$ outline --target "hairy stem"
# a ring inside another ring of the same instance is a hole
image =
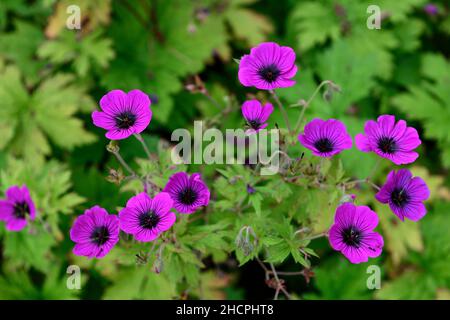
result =
[[[202,94],[212,103],[210,104],[213,104],[217,109],[221,110],[222,108],[218,101],[214,98],[207,92]]]
[[[151,158],[151,154],[146,143],[145,142],[143,138],[140,134],[134,134],[134,135],[136,138],[141,144],[142,145],[145,152],[147,156],[150,161],[152,160]]]
[[[281,102],[273,89],[269,91],[270,92],[274,99],[277,104],[278,105],[284,119],[284,121],[288,130],[289,133],[292,133],[292,131],[288,116]]]
[[[114,151],[116,152],[112,152],[116,158],[119,162],[132,177],[138,177],[138,176],[134,170],[127,164],[118,151]]]
[[[314,235],[307,237],[301,239],[303,240],[312,240],[317,239],[323,237],[327,237],[328,235],[328,231],[327,231]]]
[[[324,80],[326,81],[322,81],[313,93],[311,97],[303,104],[302,110],[297,121],[295,128],[295,132],[298,132],[300,129],[301,124],[304,117],[305,112],[307,108],[315,97],[320,91],[320,89],[324,86],[329,84],[332,83],[330,80]]]

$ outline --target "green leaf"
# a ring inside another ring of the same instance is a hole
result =
[[[112,61],[110,69],[102,78],[102,83],[109,89],[120,87],[126,90],[137,88],[158,95],[158,104],[154,106],[154,118],[166,124],[174,106],[172,95],[178,92],[184,87],[180,79],[190,74],[194,74],[203,70],[205,61],[210,59],[214,49],[226,45],[227,39],[225,25],[221,16],[213,13],[200,22],[193,24],[192,17],[195,11],[195,5],[188,1],[176,0],[174,1],[164,1],[158,4],[158,32],[151,28],[144,27],[126,10],[120,9],[121,15],[109,29],[116,47],[117,58]],[[149,46],[148,38],[152,39]],[[155,33],[160,35],[155,37]],[[128,63],[133,60],[133,64]]]
[[[249,4],[255,2],[254,0],[250,1],[236,0],[231,2],[231,5],[225,13],[224,17],[231,27],[234,33],[238,39],[245,39],[250,47],[255,46],[265,40],[267,35],[273,31],[273,26],[269,20],[264,16],[255,12],[255,11],[241,6],[241,4]]]
[[[43,228],[34,227],[34,229],[31,234],[28,228],[18,232],[6,232],[4,239],[4,254],[11,266],[16,267],[24,266],[27,267],[33,267],[45,273],[50,266],[51,253],[49,252],[50,248],[55,242],[52,236],[46,232]]]
[[[340,25],[339,18],[335,15],[333,6],[324,3],[308,1],[299,3],[292,12],[290,18],[288,31],[294,36],[298,48],[302,50],[307,50],[313,47],[313,46],[323,44],[326,40],[331,39],[336,40],[340,34]]]
[[[350,40],[339,40],[334,43],[332,47],[319,56],[319,60],[318,71],[321,79],[327,79],[332,81],[341,87],[342,93],[333,98],[328,109],[330,115],[340,116],[354,103],[363,98],[369,95],[371,89],[374,85],[374,77],[378,72],[379,62],[376,55],[354,55],[355,49]]]
[[[424,247],[420,230],[419,225],[412,221],[407,220],[403,222],[397,218],[390,209],[388,205],[381,204],[377,202],[375,205],[375,210],[378,214],[385,241],[385,246],[391,257],[394,265],[399,265],[408,254],[409,250],[422,251]]]
[[[0,144],[0,148],[4,148],[8,151],[34,161],[41,159],[50,153],[49,140],[64,149],[72,149],[77,146],[95,141],[95,136],[84,129],[81,121],[74,116],[77,111],[83,111],[92,110],[94,103],[85,93],[85,89],[73,83],[73,77],[69,75],[59,74],[42,82],[30,95],[21,80],[21,74],[15,66],[7,66],[0,74],[0,131],[5,137]]]
[[[23,71],[25,76],[31,83],[35,83],[39,78],[39,72],[46,62],[35,59],[36,51],[39,45],[44,39],[43,33],[40,28],[32,24],[18,20],[14,22],[15,27],[15,31],[0,35],[0,56],[3,56],[12,61]]]
[[[102,31],[98,30],[88,35],[81,40],[77,38],[77,34],[69,30],[67,30],[61,34],[59,38],[45,42],[39,49],[37,53],[40,58],[48,60],[55,64],[63,64],[71,62],[74,69],[79,76],[83,77],[87,76],[88,72],[95,67],[105,68],[109,65],[109,61],[114,57],[114,53],[112,49],[112,43],[110,39],[104,38],[102,36]]]
[[[448,267],[450,263],[450,236],[448,232],[450,224],[447,213],[450,208],[449,203],[438,203],[425,217],[421,222],[422,231],[424,239],[424,250],[419,253],[413,253],[407,258],[412,265],[408,269],[399,276],[392,279],[383,286],[378,295],[380,299],[435,299],[440,288],[448,288],[450,285],[450,271]]]
[[[368,266],[377,265],[377,260],[370,260],[369,262],[360,264],[352,264],[343,257],[340,257],[331,259],[314,269],[315,275],[314,280],[313,280],[319,291],[319,293],[308,293],[304,295],[304,299],[337,299],[341,300],[353,299],[358,300],[371,298],[373,291],[367,288],[367,280],[370,275],[367,271]]]
[[[157,274],[152,272],[148,267],[142,266],[137,266],[133,268],[124,268],[112,278],[113,284],[107,288],[103,298],[106,299],[116,300],[131,299],[171,299],[176,295],[175,290],[175,283],[166,278],[163,274]]]
[[[448,149],[450,151],[450,136],[448,128],[448,123],[450,120],[450,112],[446,105],[450,98],[450,92],[448,88],[450,84],[450,63],[447,62],[444,57],[436,54],[428,54],[423,56],[421,72],[425,79],[419,84],[415,84],[408,87],[408,92],[397,95],[392,99],[393,105],[406,114],[409,119],[421,120],[425,129],[424,135],[428,138],[437,140],[438,144],[445,153],[441,155],[443,163],[446,167],[450,166],[450,158],[446,157]]]

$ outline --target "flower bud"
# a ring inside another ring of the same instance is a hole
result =
[[[118,153],[120,149],[118,142],[115,140],[111,140],[107,146],[106,148],[108,152],[113,153]]]
[[[353,203],[356,198],[356,195],[354,194],[344,194],[339,201],[339,204],[341,204],[349,202]]]
[[[238,236],[236,238],[235,243],[237,248],[241,250],[244,256],[248,256],[253,252],[257,245],[258,244],[258,240],[256,235],[252,228],[249,226],[245,226],[240,229]]]

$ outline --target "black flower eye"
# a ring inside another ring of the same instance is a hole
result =
[[[196,191],[189,187],[184,189],[179,193],[179,195],[178,200],[182,203],[186,205],[191,205],[195,203],[198,197],[198,195]]]
[[[327,153],[333,151],[334,148],[334,144],[333,143],[330,139],[326,138],[321,138],[314,143],[314,147],[318,150],[323,153]]]
[[[406,190],[402,189],[394,189],[391,193],[390,198],[392,203],[396,205],[398,207],[402,207],[406,205],[409,201],[410,198]]]
[[[25,202],[19,202],[14,205],[14,216],[20,219],[24,219],[29,212],[29,205]]]
[[[255,130],[259,129],[259,128],[261,124],[258,120],[254,119],[256,120],[252,120],[248,121],[248,125],[253,129]]]
[[[102,245],[106,243],[109,239],[110,238],[110,234],[109,229],[105,226],[98,226],[100,227],[96,227],[92,233],[90,238],[91,242],[98,245]]]
[[[115,117],[116,126],[120,129],[127,129],[134,125],[136,121],[136,115],[132,114],[133,113],[126,111],[128,112],[123,112],[116,116]]]
[[[397,151],[397,144],[393,137],[382,137],[378,140],[377,145],[377,147],[383,152],[387,154],[391,154]]]
[[[342,236],[343,241],[346,245],[355,247],[359,247],[359,246],[361,242],[361,233],[360,231],[353,227],[349,227],[347,228],[342,230],[341,236]]]
[[[275,82],[279,76],[281,72],[276,65],[272,64],[271,65],[265,66],[259,69],[258,72],[259,76],[264,80],[270,83]]]
[[[142,213],[139,217],[139,225],[143,228],[147,229],[151,229],[157,226],[160,220],[160,217],[154,212],[150,211],[148,212]]]

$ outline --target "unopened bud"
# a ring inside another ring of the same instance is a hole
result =
[[[114,140],[111,140],[107,146],[106,148],[108,152],[113,153],[118,153],[120,149],[118,142]]]
[[[160,273],[163,271],[164,264],[162,256],[163,251],[164,247],[164,244],[162,244],[158,250],[158,252],[156,256],[156,259],[153,265],[153,268],[155,272],[159,274]]]
[[[354,194],[346,194],[342,196],[339,202],[339,204],[347,203],[348,202],[353,203],[356,198],[356,195]]]
[[[158,257],[155,261],[153,267],[155,272],[159,274],[160,273],[163,271],[164,265],[163,260],[162,258],[158,256]]]
[[[330,102],[332,100],[333,96],[333,91],[327,88],[324,92],[323,95],[323,99],[328,102]]]
[[[245,226],[241,228],[235,241],[236,247],[241,250],[244,256],[249,256],[254,250],[258,244],[258,240],[256,235],[252,228],[249,226]]]

